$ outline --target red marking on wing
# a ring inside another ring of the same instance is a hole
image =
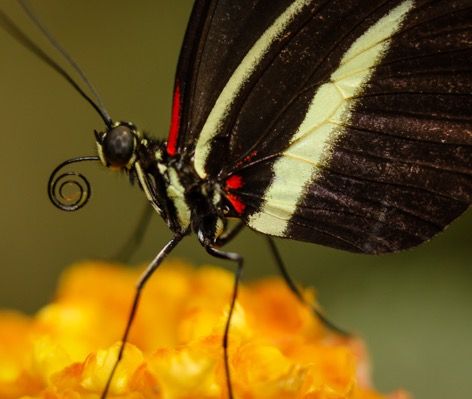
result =
[[[226,180],[226,189],[229,190],[233,189],[234,190],[241,188],[243,185],[243,180],[241,176],[237,175],[232,175],[231,177]]]
[[[168,138],[167,145],[167,152],[170,156],[174,156],[176,152],[180,124],[181,114],[181,95],[180,84],[177,83],[176,86],[173,99],[171,122]]]
[[[256,156],[258,152],[257,150],[253,150],[250,154],[244,157],[244,158],[235,164],[236,168],[238,168],[248,163]]]
[[[228,200],[229,200],[236,212],[240,215],[242,215],[244,212],[246,206],[241,200],[239,197],[233,194],[228,194],[227,192],[226,196]]]
[[[242,187],[244,183],[243,178],[238,175],[233,175],[226,180],[225,189],[227,198],[230,202],[235,210],[239,215],[242,215],[244,211],[246,206],[241,200],[239,196],[228,192],[232,190],[236,190]]]

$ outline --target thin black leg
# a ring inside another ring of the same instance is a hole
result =
[[[113,258],[120,262],[124,263],[128,262],[131,257],[136,251],[138,249],[149,226],[152,215],[154,209],[147,203],[142,212],[138,222],[133,230],[132,234],[130,235],[125,243]]]
[[[139,279],[136,285],[136,291],[122,339],[117,359],[111,371],[103,391],[101,395],[101,399],[106,399],[112,380],[118,365],[122,358],[124,350],[132,324],[134,320],[143,288],[148,280],[166,257],[175,247],[185,235],[176,235],[169,241],[148,266]]]
[[[229,242],[239,234],[240,232],[245,226],[244,222],[240,221],[230,229],[228,230],[219,237],[217,239],[215,243],[215,246],[220,247],[224,246],[225,244]]]
[[[239,283],[240,281],[243,268],[243,257],[236,253],[228,252],[224,252],[210,246],[205,247],[209,254],[217,258],[233,261],[237,263],[237,270],[236,270],[234,283],[229,312],[225,327],[222,344],[224,352],[224,362],[228,394],[228,398],[233,399],[234,395],[233,395],[229,362],[228,349],[228,342],[230,325],[238,292]]]
[[[315,304],[311,304],[307,302],[301,293],[299,289],[289,274],[286,268],[279,252],[272,237],[266,236],[269,247],[281,274],[290,289],[294,294],[300,302],[301,302],[305,305],[310,307],[314,313],[326,327],[333,331],[345,336],[350,336],[351,334],[347,332],[343,329],[338,327],[332,322],[325,317],[321,311],[317,308]]]

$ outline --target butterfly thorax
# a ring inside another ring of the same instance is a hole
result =
[[[151,196],[147,193],[148,198],[151,202],[155,201],[160,209],[160,214],[173,232],[182,234],[193,231],[198,234],[201,240],[212,242],[220,235],[225,224],[224,217],[221,213],[221,203],[222,199],[220,185],[215,181],[200,178],[191,165],[178,157],[168,157],[165,143],[146,138],[141,140],[138,148],[136,161],[142,169],[145,179],[150,182],[152,191]]]
[[[220,184],[215,180],[200,178],[191,163],[179,156],[169,156],[166,149],[166,143],[146,136],[132,124],[128,122],[117,122],[107,131],[100,133],[96,133],[98,153],[103,164],[111,169],[124,171],[128,173],[132,181],[137,179],[147,198],[156,211],[161,215],[173,232],[181,234],[186,234],[193,230],[202,242],[213,243],[222,232],[226,223],[224,212],[224,197],[221,192]]]

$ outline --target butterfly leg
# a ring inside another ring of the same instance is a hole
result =
[[[224,232],[221,236],[216,239],[215,244],[216,247],[221,247],[235,238],[245,226],[244,222],[240,221],[238,223],[231,228]]]
[[[207,252],[211,255],[217,258],[232,261],[237,263],[237,269],[235,273],[235,276],[229,311],[225,326],[222,343],[224,354],[224,362],[227,385],[229,399],[233,399],[233,393],[232,389],[228,350],[228,344],[230,325],[237,297],[239,285],[243,268],[243,257],[237,253],[229,252],[225,252],[215,248],[210,245],[204,245]]]
[[[128,237],[124,245],[120,249],[112,258],[120,262],[125,263],[132,257],[139,247],[143,240],[145,234],[149,226],[152,215],[154,211],[152,207],[150,207],[147,203],[143,210],[137,224],[133,230],[132,234]]]
[[[326,318],[319,308],[315,304],[311,304],[306,301],[296,284],[289,274],[287,270],[279,252],[272,237],[266,236],[269,247],[272,254],[274,258],[276,264],[281,274],[287,285],[300,302],[307,306],[311,308],[313,312],[326,327],[331,330],[342,335],[347,336],[352,335],[332,322]]]
[[[143,288],[148,280],[166,257],[176,246],[180,242],[184,236],[184,234],[177,234],[170,240],[151,262],[140,277],[136,285],[136,289],[135,294],[121,342],[121,345],[119,350],[117,359],[111,371],[101,395],[101,399],[106,399],[115,372],[119,363],[122,358],[125,346],[128,339],[129,333],[134,320]]]

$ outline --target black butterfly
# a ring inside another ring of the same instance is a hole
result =
[[[113,121],[100,103],[82,93],[101,115],[107,128],[95,134],[99,156],[75,158],[58,166],[50,179],[50,198],[60,209],[76,210],[85,204],[89,190],[86,182],[79,202],[65,205],[58,194],[63,176],[56,177],[64,165],[83,160],[100,160],[104,166],[127,172],[131,180],[137,180],[154,210],[164,218],[174,236],[155,258],[140,281],[123,342],[127,339],[142,288],[153,272],[184,236],[194,232],[207,252],[215,257],[234,261],[238,265],[233,296],[223,342],[229,397],[232,393],[227,350],[228,330],[244,260],[240,255],[220,250],[244,225],[267,235],[278,263],[293,291],[302,298],[286,272],[270,235],[306,241],[355,252],[376,254],[404,250],[430,239],[468,208],[472,200],[472,0],[196,0],[187,29],[177,69],[170,132],[166,143],[147,137],[133,123]],[[242,222],[230,229],[229,218],[237,218]],[[47,63],[63,72],[53,61],[40,54]],[[31,48],[19,32],[14,35]],[[103,394],[105,398],[113,373]]]

